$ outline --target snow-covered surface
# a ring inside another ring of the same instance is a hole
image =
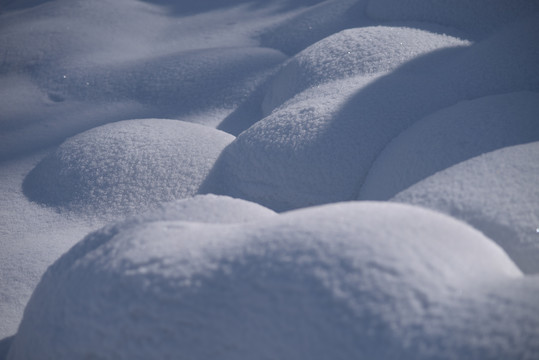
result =
[[[104,222],[93,219],[80,219],[59,215],[51,209],[42,207],[34,203],[29,202],[22,193],[21,187],[25,174],[33,168],[43,156],[43,153],[0,163],[0,283],[0,339],[15,333],[22,316],[25,305],[46,268],[68,249],[89,232],[103,226]]]
[[[27,176],[23,184],[24,193],[30,200],[63,210],[81,212],[103,216],[125,214],[143,210],[163,202],[189,197],[195,195],[223,149],[233,140],[234,136],[209,127],[182,121],[157,119],[139,119],[122,121],[94,128],[68,139],[51,154],[41,161]]]
[[[69,251],[51,270],[34,297],[59,302],[47,313],[33,300],[25,323],[46,319],[44,330],[24,326],[11,356],[46,356],[26,341],[51,347],[70,342],[70,350],[99,339],[105,358],[127,358],[137,346],[147,358],[183,343],[185,357],[197,359],[197,342],[207,344],[207,358],[228,357],[235,351],[250,358],[358,358],[357,354],[371,358],[530,358],[539,358],[538,315],[537,251],[538,247],[537,181],[539,157],[536,150],[539,83],[539,2],[527,0],[62,0],[0,0],[0,360],[5,358],[28,299],[46,268]],[[200,289],[167,282],[166,297],[189,289],[196,314],[172,301],[152,300],[162,278],[133,274],[145,283],[132,283],[120,258],[133,263],[152,257],[158,260],[147,270],[194,269],[208,275]],[[475,229],[429,211],[389,204],[343,204],[277,215],[268,208],[279,211],[359,199],[387,199],[404,189],[396,198],[431,207],[468,222]],[[163,314],[163,309],[172,309],[170,321],[185,315],[202,327],[176,343],[164,327],[148,331]],[[66,333],[58,304],[95,305],[76,314],[94,326]],[[87,277],[91,286],[115,286],[116,303],[105,293],[83,297],[92,290],[69,280]],[[235,267],[225,274],[211,268],[209,261],[227,255]],[[104,317],[100,301],[130,318],[122,323]],[[179,242],[206,251],[198,258],[175,250]],[[49,289],[81,288],[59,300]],[[82,237],[112,222],[119,222],[81,242]],[[99,238],[105,243],[94,251],[84,246]],[[314,262],[284,261],[301,253]],[[131,298],[116,281],[123,281],[138,296]],[[336,263],[320,252],[326,248],[344,263]],[[85,264],[65,260],[80,251]],[[140,332],[130,339],[119,323]],[[331,274],[331,284],[310,280]],[[486,236],[498,243],[526,276]],[[260,273],[261,281],[244,269],[251,267]],[[368,261],[358,244],[379,262]],[[474,289],[460,294],[460,284]],[[104,248],[115,252],[96,256]],[[247,315],[235,318],[243,306]],[[274,298],[265,289],[278,289]],[[326,268],[310,265],[326,261]]]
[[[414,59],[386,74],[352,76],[312,87],[296,95],[245,131],[223,152],[206,190],[244,198],[278,210],[284,210],[325,203],[355,199],[371,165],[376,157],[393,138],[415,122],[436,111],[453,105],[458,102],[496,94],[528,90],[539,91],[539,46],[535,34],[539,32],[539,16],[534,16],[520,23],[503,28],[486,39],[467,47],[448,47]]]
[[[66,254],[48,270],[29,303],[20,329],[11,349],[9,359],[60,359],[92,357],[107,359],[171,358],[182,352],[198,359],[279,358],[339,359],[363,357],[413,359],[437,357],[450,359],[457,355],[477,352],[509,358],[526,354],[538,333],[539,313],[528,314],[539,306],[522,297],[486,298],[486,295],[522,281],[521,273],[502,250],[479,232],[450,218],[427,210],[389,203],[349,203],[302,210],[243,225],[213,225],[157,219],[128,226],[122,225],[111,226],[90,235]],[[517,302],[523,309],[507,315],[503,324],[492,318],[475,315],[472,309],[481,308],[482,315],[502,312],[507,306],[505,299]],[[510,330],[521,318],[527,313],[527,327],[517,334]],[[523,291],[528,296],[536,295],[538,283],[534,282]],[[114,334],[104,330],[102,324],[114,324]]]
[[[314,44],[292,58],[274,78],[262,104],[263,113],[267,115],[274,109],[301,91],[311,87],[335,80],[361,75],[371,75],[389,71],[416,57],[441,48],[469,45],[469,42],[448,36],[410,28],[377,26],[349,29],[328,37]]]
[[[176,16],[170,8],[133,0],[55,0],[51,1],[30,1],[18,11],[5,11],[2,15],[0,30],[0,46],[3,50],[0,62],[0,95],[0,107],[3,113],[0,138],[0,159],[60,142],[67,137],[104,123],[138,117],[160,117],[175,118],[189,114],[210,113],[193,121],[217,125],[222,116],[230,111],[286,57],[280,51],[259,46],[252,36],[288,15],[279,13],[279,1],[263,6],[224,6],[223,10],[194,14],[188,17]]]
[[[524,272],[539,274],[539,142],[504,148],[481,155],[434,174],[396,195],[392,200],[423,206],[440,211],[467,222],[481,231],[502,246]]]
[[[508,146],[522,144],[539,140],[539,93],[522,92],[498,95],[461,102],[453,106],[430,115],[415,123],[392,141],[376,159],[360,191],[359,200],[386,200],[419,181],[439,171],[480,154]]]

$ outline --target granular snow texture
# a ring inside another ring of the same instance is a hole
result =
[[[224,151],[203,190],[247,199],[279,211],[332,202],[357,199],[361,187],[373,162],[390,141],[421,118],[461,101],[517,91],[539,91],[539,43],[533,34],[539,33],[539,17],[535,16],[525,21],[502,29],[484,40],[467,47],[448,47],[414,59],[386,74],[349,77],[310,88],[296,95],[242,133]]]
[[[498,243],[524,272],[535,274],[539,273],[539,245],[537,229],[539,222],[539,142],[503,148],[468,160],[435,174],[399,193],[392,200],[426,207],[443,212],[470,224]]]
[[[389,71],[416,57],[438,49],[456,46],[468,46],[469,42],[445,35],[440,35],[412,28],[376,26],[378,27],[365,27],[345,30],[319,41],[301,52],[286,62],[283,68],[273,79],[262,104],[263,114],[268,115],[274,109],[301,91],[313,86],[340,79],[360,75],[370,75]]]
[[[539,359],[538,188],[539,1],[523,0],[127,0],[0,0],[0,360],[11,359],[152,359],[156,358],[221,359]],[[386,203],[354,202],[358,199],[394,200]],[[17,335],[23,309],[35,288]]]
[[[123,121],[94,128],[69,139],[38,164],[26,178],[23,185],[25,193],[31,200],[64,210],[100,215],[105,214],[127,214],[154,206],[161,202],[184,198],[195,195],[223,148],[235,138],[231,135],[205,126],[174,120],[145,119]]]
[[[444,215],[405,205],[385,203],[343,203],[296,211],[245,224],[213,225],[179,221],[160,221],[156,218],[130,226],[111,226],[90,235],[66,254],[47,271],[29,303],[7,359],[72,359],[77,358],[126,359],[172,358],[182,353],[197,359],[269,359],[346,359],[367,357],[388,359],[475,358],[472,354],[481,354],[480,358],[535,356],[539,354],[535,340],[539,330],[538,303],[530,301],[538,292],[538,280],[525,279],[501,249],[479,232]],[[518,293],[504,293],[505,288],[519,288]],[[497,320],[503,314],[504,322]]]
[[[519,92],[486,97],[460,103],[430,115],[414,124],[391,142],[383,151],[372,166],[360,192],[359,200],[386,200],[419,181],[439,171],[475,156],[507,146],[522,144],[539,140],[539,93]]]

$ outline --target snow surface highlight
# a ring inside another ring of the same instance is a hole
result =
[[[0,0],[0,360],[5,360],[12,343],[11,358],[77,358],[77,350],[92,358],[154,358],[169,352],[171,358],[260,358],[531,359],[539,359],[539,288],[537,276],[538,181],[537,108],[539,89],[539,2],[527,0],[210,0],[196,2],[169,0]],[[432,207],[427,211],[392,202],[336,204],[276,215],[280,211],[365,198],[391,199]],[[26,303],[46,269],[67,252],[46,274],[29,304],[19,333],[15,336]]]
[[[98,215],[126,214],[152,207],[162,202],[194,196],[224,147],[234,139],[232,135],[204,126],[175,120],[146,119],[123,121],[95,128],[70,138],[51,154],[39,163],[26,178],[23,185],[24,191],[30,200],[61,209]]]
[[[539,273],[539,238],[535,230],[539,221],[539,141],[527,144],[509,147],[490,152],[463,162],[435,174],[399,193],[391,200],[422,206],[443,212],[468,223],[481,231],[499,244],[525,273],[534,274]]]
[[[486,97],[460,103],[430,115],[414,124],[393,140],[378,157],[372,166],[360,192],[359,200],[387,200],[408,187],[439,171],[483,153],[508,146],[522,144],[539,140],[539,93],[521,92]]]
[[[90,235],[55,263],[46,273],[31,300],[7,359],[68,359],[92,356],[104,359],[130,359],[165,358],[185,354],[197,359],[279,358],[342,359],[368,357],[391,359],[454,358],[472,353],[509,358],[539,353],[533,346],[539,323],[537,304],[529,301],[537,292],[537,278],[520,288],[525,297],[505,295],[500,299],[488,295],[506,287],[520,285],[522,278],[519,271],[498,246],[477,231],[444,215],[414,207],[387,203],[348,203],[301,210],[242,225],[214,225],[153,219],[133,226],[108,227]],[[503,324],[484,315],[500,312],[507,308]],[[528,327],[511,330],[525,315]]]
[[[464,100],[517,91],[539,91],[539,42],[531,35],[539,32],[539,16],[504,28],[485,40],[468,47],[451,47],[438,50],[412,60],[386,74],[350,77],[310,88],[298,94],[239,135],[224,151],[203,190],[250,200],[279,211],[333,202],[357,199],[361,187],[373,162],[386,145],[401,132],[425,116]]]
[[[389,71],[416,57],[438,49],[456,46],[466,46],[471,43],[449,36],[436,34],[416,29],[401,27],[365,27],[345,30],[319,41],[301,52],[288,61],[282,70],[275,76],[262,104],[263,114],[268,115],[274,109],[298,93],[310,87],[336,80],[361,75],[372,75]]]

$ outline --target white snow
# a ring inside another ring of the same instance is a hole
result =
[[[468,223],[481,231],[499,244],[525,273],[539,273],[539,239],[536,230],[539,223],[539,141],[528,144],[513,146],[487,153],[463,162],[435,174],[399,193],[391,200],[395,201],[423,206],[443,212]]]
[[[146,209],[159,203],[189,197],[195,195],[224,147],[235,138],[231,135],[205,126],[181,121],[157,119],[139,119],[122,121],[94,128],[68,139],[52,153],[40,162],[28,175],[23,184],[23,191],[29,199],[52,207],[57,207],[63,210],[88,213],[96,216],[126,214]]]
[[[223,153],[205,191],[229,195],[257,202],[276,210],[285,210],[318,204],[356,199],[370,167],[377,156],[392,139],[408,127],[428,114],[463,101],[496,94],[528,90],[539,91],[539,43],[532,34],[539,32],[539,16],[503,29],[483,41],[468,47],[451,47],[436,51],[410,61],[387,74],[351,77],[310,88],[292,98],[242,133]]]
[[[266,358],[539,359],[538,207],[539,2],[527,0],[20,0],[0,0],[0,360],[10,359],[143,358]],[[30,300],[22,325],[23,310],[46,269],[53,264]],[[385,203],[354,202],[358,199],[391,200]],[[430,210],[395,203],[421,204]]]
[[[440,35],[416,29],[401,27],[390,27],[379,26],[375,27],[365,27],[346,30],[330,36],[305,49],[288,61],[284,67],[271,82],[271,86],[267,92],[262,105],[263,114],[268,115],[274,109],[301,91],[313,86],[344,78],[360,75],[370,75],[389,71],[414,58],[440,48],[469,45],[469,42],[458,39],[445,35]]]
[[[45,270],[61,255],[89,232],[100,228],[105,223],[91,219],[81,219],[63,216],[49,209],[28,201],[21,190],[21,185],[26,175],[44,155],[38,154],[31,156],[0,163],[0,320],[0,339],[15,333],[27,302]]]
[[[277,50],[259,47],[253,35],[280,20],[284,15],[278,13],[279,6],[272,4],[255,8],[245,6],[227,7],[219,12],[210,12],[179,18],[169,9],[140,1],[128,0],[54,0],[17,11],[3,13],[0,28],[0,47],[3,51],[0,60],[0,94],[8,93],[12,96],[0,98],[0,106],[10,127],[0,122],[0,159],[58,143],[82,131],[113,121],[144,117],[179,118],[196,113],[220,110],[219,118],[197,118],[204,123],[216,127],[222,116],[232,110],[286,57]],[[18,90],[23,96],[25,104],[12,100]],[[241,26],[234,25],[241,20]]]
[[[8,359],[60,359],[94,357],[102,359],[129,359],[170,358],[182,353],[198,359],[278,358],[345,359],[360,357],[414,359],[438,357],[442,359],[479,352],[509,358],[526,354],[538,330],[532,326],[520,329],[518,334],[506,330],[517,324],[522,312],[505,314],[504,324],[487,317],[476,317],[469,308],[481,308],[482,313],[499,312],[508,306],[504,300],[532,308],[525,310],[530,325],[539,324],[537,305],[523,297],[504,294],[503,299],[485,296],[507,286],[519,286],[522,275],[501,249],[477,231],[444,215],[404,205],[385,203],[347,203],[296,211],[245,225],[214,225],[153,219],[136,225],[108,227],[90,235],[60,259],[48,270],[31,299]],[[536,279],[520,291],[530,297],[538,293]],[[112,325],[116,331],[106,331]]]
[[[190,198],[169,202],[162,204],[157,208],[140,215],[130,217],[121,225],[124,227],[133,226],[134,223],[140,223],[152,221],[181,221],[211,223],[241,223],[276,216],[275,212],[260,205],[243,200],[231,198],[231,197],[209,194],[207,195],[197,195]]]
[[[415,123],[392,141],[382,152],[372,166],[360,191],[359,200],[388,200],[399,192],[436,172],[478,155],[504,147],[531,142],[539,140],[539,93],[519,92],[492,96],[461,102],[451,107],[438,111]]]

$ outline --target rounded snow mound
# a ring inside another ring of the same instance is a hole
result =
[[[402,27],[394,27],[376,26],[351,29],[345,30],[319,41],[293,57],[276,76],[263,101],[263,113],[267,115],[275,108],[306,88],[342,78],[360,75],[370,75],[391,70],[413,58],[440,48],[469,45],[471,43],[450,36],[436,34],[421,30]]]
[[[361,82],[357,81],[338,81],[305,91],[265,118],[259,121],[243,132],[224,150],[207,180],[201,188],[201,192],[223,194],[256,202],[277,211],[281,211],[321,204],[356,199],[359,186],[357,176],[361,171],[361,164],[354,156],[362,151],[358,147],[369,145],[358,142],[355,134],[361,132],[352,124],[356,119],[349,115],[338,114],[341,106]]]
[[[361,189],[359,200],[386,200],[419,181],[439,171],[478,155],[501,148],[539,140],[539,93],[521,92],[486,97],[463,102],[430,115],[414,124],[389,143],[373,164]]]
[[[400,202],[418,205],[444,212],[468,223],[481,231],[499,244],[525,273],[539,273],[539,245],[537,229],[539,225],[539,147],[539,142],[504,148],[476,157],[439,172],[396,195],[392,200]]]
[[[368,16],[375,20],[412,21],[419,21],[430,22],[450,26],[465,31],[473,38],[482,38],[501,26],[521,19],[534,12],[539,12],[539,3],[526,0],[516,0],[512,1],[502,0],[478,0],[474,1],[462,0],[443,0],[439,1],[421,0],[372,0],[367,2],[366,11]]]
[[[340,203],[321,207],[300,210],[245,224],[206,224],[178,221],[152,221],[113,231],[109,227],[89,235],[49,268],[30,300],[7,359],[75,359],[79,358],[122,359],[173,358],[178,354],[195,359],[247,359],[273,358],[346,359],[357,358],[412,359],[468,357],[469,353],[514,358],[535,351],[530,345],[536,338],[539,321],[536,303],[528,299],[539,292],[537,279],[523,284],[521,274],[501,249],[479,232],[460,222],[438,213],[406,205],[386,203]],[[508,284],[519,289],[519,295],[487,296]],[[502,315],[504,322],[488,315]],[[526,318],[527,328],[517,321]]]
[[[210,194],[204,195],[196,195],[193,197],[174,201],[161,204],[156,208],[145,214],[134,216],[124,222],[124,227],[131,226],[135,223],[154,221],[183,221],[209,223],[238,223],[256,220],[276,215],[275,212],[258,204],[240,199]]]
[[[34,168],[25,179],[23,189],[30,200],[62,209],[97,214],[128,213],[153,206],[161,202],[194,196],[223,149],[235,138],[231,135],[205,126],[175,120],[145,119],[122,121],[95,128],[68,139]]]
[[[539,16],[515,26],[511,26],[487,39],[465,48],[447,48],[432,52],[412,60],[388,73],[368,76],[347,77],[304,90],[245,131],[225,150],[216,165],[218,169],[211,176],[213,186],[204,187],[204,192],[213,192],[250,200],[279,211],[319,204],[357,199],[362,185],[373,163],[390,141],[416,122],[433,113],[462,101],[503,93],[530,91],[539,91],[539,44],[530,34],[538,33]]]

